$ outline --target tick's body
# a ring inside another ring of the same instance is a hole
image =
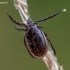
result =
[[[28,50],[29,51],[31,52],[29,52],[32,57],[36,58],[40,58],[44,56],[47,52],[47,46],[48,48],[47,43],[45,39],[44,34],[41,29],[36,26],[37,25],[33,25],[29,27],[28,26],[26,33],[25,31],[25,36],[24,41],[26,46]]]
[[[7,14],[12,21],[16,24],[21,26],[25,26],[26,28],[27,29],[20,28],[16,26],[14,27],[18,30],[21,31],[25,31],[24,42],[25,45],[30,54],[33,58],[41,58],[47,54],[48,47],[47,40],[49,42],[53,50],[55,56],[56,52],[53,45],[49,39],[48,40],[47,34],[44,33],[41,29],[41,27],[36,25],[38,22],[44,21],[53,17],[59,14],[64,11],[66,10],[64,9],[56,13],[55,14],[45,18],[38,20],[37,21],[33,23],[31,19],[27,19],[27,24],[22,23],[24,22],[21,23],[16,21],[11,17],[9,13],[7,13]]]

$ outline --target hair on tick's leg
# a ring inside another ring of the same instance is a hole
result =
[[[17,26],[14,27],[19,31],[26,31],[26,29],[22,28],[20,28]]]

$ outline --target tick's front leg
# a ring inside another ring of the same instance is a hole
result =
[[[25,23],[21,22],[22,23],[18,22],[12,18],[12,16],[7,12],[6,12],[11,21],[18,25],[23,26],[24,24]]]

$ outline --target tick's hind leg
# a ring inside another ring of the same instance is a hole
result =
[[[46,38],[50,44],[54,53],[54,55],[56,55],[56,51],[53,44],[52,43],[50,39],[49,40],[46,33],[44,33],[46,37]]]
[[[55,55],[56,55],[56,51],[54,47],[54,46],[51,41],[47,38],[47,39],[51,46],[53,50],[54,54]]]
[[[26,31],[26,29],[18,27],[19,26],[15,26],[16,29],[20,31]]]
[[[24,24],[16,21],[16,20],[13,19],[11,15],[7,12],[6,12],[11,21],[18,25],[23,26]]]

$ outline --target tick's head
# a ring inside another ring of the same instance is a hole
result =
[[[31,19],[27,19],[27,25],[29,26],[33,25],[33,23]]]

